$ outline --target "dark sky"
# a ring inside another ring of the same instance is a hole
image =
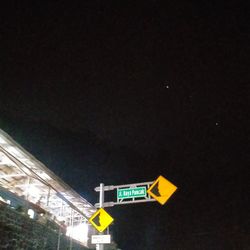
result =
[[[247,19],[249,12],[246,4],[229,1],[205,1],[176,3],[172,1],[96,1],[92,0],[64,4],[58,1],[41,1],[31,2],[8,1],[1,7],[2,19],[0,98],[1,126],[31,152],[80,193],[94,203],[98,199],[93,189],[101,182],[108,184],[122,184],[154,180],[161,173],[179,187],[178,191],[164,207],[155,203],[117,207],[107,210],[116,218],[112,229],[115,240],[122,250],[160,249],[246,249],[250,246],[249,211],[249,111],[249,23]]]

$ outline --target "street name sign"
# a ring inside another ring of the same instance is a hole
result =
[[[110,244],[111,242],[111,235],[92,235],[91,239],[91,243],[94,244]]]
[[[177,187],[165,178],[163,176],[159,176],[157,179],[150,187],[147,191],[148,194],[161,204],[164,205],[166,202],[172,195],[177,189]]]
[[[137,187],[133,188],[127,188],[117,189],[117,197],[118,201],[120,199],[129,199],[133,198],[146,197],[147,193],[146,191],[146,187]]]
[[[100,232],[102,232],[112,223],[114,219],[102,208],[101,208],[95,212],[88,221]]]

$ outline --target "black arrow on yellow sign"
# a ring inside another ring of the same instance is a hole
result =
[[[103,232],[113,221],[114,219],[102,208],[101,208],[93,214],[89,220],[89,221],[99,232]]]
[[[177,187],[165,178],[163,176],[159,176],[157,179],[150,187],[147,191],[150,196],[151,196],[161,204],[164,205],[166,202],[175,191],[176,191]]]
[[[95,217],[94,217],[92,221],[96,224],[94,225],[97,225],[99,228],[101,226],[100,219],[100,213],[101,212],[97,213]]]
[[[158,197],[162,195],[159,193],[159,180],[156,184],[155,182],[155,185],[152,187],[151,192],[152,193],[156,196]]]

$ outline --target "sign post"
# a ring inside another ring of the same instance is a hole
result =
[[[100,185],[100,189],[99,198],[100,208],[104,207],[103,206],[104,200],[104,185],[102,182]],[[96,244],[96,250],[104,250],[104,245],[100,243],[101,244]],[[103,234],[101,231],[99,234]]]
[[[107,234],[108,235],[104,235],[103,232],[113,221],[114,219],[103,209],[104,205],[104,184],[102,183],[101,182],[99,190],[100,194],[99,195],[99,199],[100,209],[99,209],[90,217],[89,222],[99,231],[99,235],[93,235],[92,240],[92,244],[96,244],[96,250],[104,250],[104,245],[102,244],[110,244],[111,242],[111,235]]]
[[[111,207],[116,205],[133,204],[137,203],[158,201],[160,204],[164,205],[167,201],[177,189],[177,187],[161,175],[154,181],[139,183],[128,184],[113,186],[115,185],[105,186],[101,182],[100,186],[95,188],[95,192],[99,192],[99,203],[95,203],[95,207],[100,208],[97,212],[93,214],[89,220],[90,223],[99,231],[99,235],[94,235],[96,236],[91,240],[96,243],[96,250],[104,250],[104,244],[109,244],[111,241],[110,234],[104,235],[103,232],[114,220],[103,208],[107,207]],[[117,201],[104,202],[104,191],[112,191],[116,189],[117,195]]]

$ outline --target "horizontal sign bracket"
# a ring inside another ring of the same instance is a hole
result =
[[[149,199],[137,200],[130,201],[114,202],[104,202],[103,207],[112,207],[116,205],[134,204],[137,203],[151,202],[155,202],[157,200],[150,198]],[[97,202],[95,205],[96,208],[99,208],[100,206],[99,202],[98,204]]]
[[[154,183],[152,182],[154,181],[151,181],[149,182],[135,183],[131,184],[115,185],[104,186],[104,191],[111,191],[115,189],[126,188],[132,188],[144,186],[148,186]],[[100,188],[99,186],[94,189],[96,192],[100,192]]]

